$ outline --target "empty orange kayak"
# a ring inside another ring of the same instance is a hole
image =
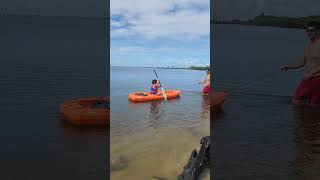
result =
[[[60,106],[60,114],[62,119],[72,124],[77,125],[107,125],[109,124],[110,116],[109,97],[94,97],[90,98],[84,98],[75,100],[71,100],[63,103]]]
[[[218,92],[214,91],[213,93],[213,97],[211,99],[211,105],[210,103],[211,108],[215,109],[220,108],[222,104],[223,104],[226,99],[226,98],[228,95],[228,93],[226,92]]]
[[[130,101],[137,102],[145,102],[149,101],[164,100],[164,97],[161,95],[156,95],[152,94],[149,92],[134,92],[136,93],[129,94],[128,97]],[[181,93],[181,91],[177,90],[165,90],[167,97],[168,101],[169,99],[173,99],[179,97]]]

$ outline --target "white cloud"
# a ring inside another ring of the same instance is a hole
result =
[[[184,59],[186,60],[179,62],[186,67],[193,66],[209,66],[210,64],[208,60],[209,59],[205,59],[191,58],[187,58],[189,59]]]
[[[118,45],[112,45],[111,48],[111,54],[116,55],[130,55],[145,54],[157,56],[162,54],[177,54],[177,52],[181,52],[184,54],[188,53],[201,55],[205,54],[205,55],[209,54],[209,47],[200,46],[194,47],[195,46],[189,47],[183,47],[179,46],[179,47],[171,45],[167,46],[166,45],[162,45],[158,47],[150,47],[135,45],[125,45],[122,44]]]
[[[203,7],[207,7],[209,11],[210,1],[211,0],[133,0],[111,0],[110,5],[110,7],[111,15],[116,14],[122,14],[130,16],[133,16],[139,14],[160,13],[162,13],[173,8],[176,4],[177,6],[186,8],[187,7],[193,7],[194,5]]]
[[[111,27],[113,27],[118,28],[126,25],[126,23],[122,21],[114,21],[114,20],[110,22]]]
[[[136,1],[128,0],[111,0],[111,17],[116,15],[123,17],[119,20],[111,19],[111,27],[120,27],[127,23],[130,25],[119,29],[113,29],[111,32],[111,37],[122,37],[137,35],[149,39],[161,37],[176,38],[197,38],[210,35],[210,0],[134,0]],[[179,9],[171,13],[168,12],[175,8]]]
[[[134,54],[145,53],[149,51],[149,50],[141,46],[119,46],[117,47],[112,47],[111,52],[112,53],[121,55],[126,54]]]
[[[209,57],[206,53],[209,52],[209,48],[204,50],[201,46],[197,47],[184,47],[166,46],[162,45],[158,47],[151,47],[135,45],[123,45],[120,44],[111,46],[111,65],[118,65],[141,66],[172,66],[179,67],[202,66],[208,66],[210,63]]]
[[[115,29],[111,31],[112,36],[113,38],[120,37],[128,37],[135,34],[133,33],[135,32],[133,32],[128,29],[121,28],[119,29]]]
[[[178,67],[182,67],[199,66],[209,66],[210,64],[208,60],[209,59],[203,59],[195,57],[188,57],[190,58],[176,59],[169,59],[165,61],[162,62],[162,65],[165,66],[169,66],[173,65]]]

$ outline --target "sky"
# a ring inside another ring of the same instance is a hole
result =
[[[0,0],[0,14],[22,14],[33,15],[54,16],[69,16],[92,17],[109,17],[109,0]]]
[[[194,66],[206,66],[210,65],[210,0],[134,0],[111,0],[110,4],[111,18],[111,34],[110,48],[111,57],[110,61],[112,66],[154,67],[163,66],[185,67]]]
[[[211,8],[213,12],[212,17],[214,16],[220,18],[228,18],[245,19],[249,19],[263,12],[266,14],[278,16],[299,17],[303,16],[316,15],[320,15],[320,0],[213,0],[211,4]]]

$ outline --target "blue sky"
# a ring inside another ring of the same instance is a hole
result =
[[[110,8],[111,12],[111,66],[134,66],[138,67],[153,66],[164,66],[187,67],[194,65],[199,66],[205,66],[210,64],[210,0],[134,0],[123,0],[119,1],[115,0],[111,0]]]

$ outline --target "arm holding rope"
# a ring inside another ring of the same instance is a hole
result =
[[[306,62],[304,57],[300,59],[298,63],[295,64],[285,65],[281,67],[281,71],[286,71],[290,69],[298,69],[304,66],[305,66]]]

